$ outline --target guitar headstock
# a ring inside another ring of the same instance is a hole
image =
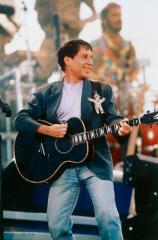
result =
[[[158,112],[150,112],[152,113],[147,113],[145,114],[140,118],[141,124],[149,124],[158,123]]]

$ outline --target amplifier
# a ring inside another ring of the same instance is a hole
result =
[[[145,180],[149,182],[153,190],[158,190],[158,158],[152,157],[147,156],[142,154],[137,154],[135,155],[131,155],[126,157],[124,161],[123,178],[123,182],[129,186],[134,187],[136,187],[138,181],[139,181],[143,180],[145,184]]]

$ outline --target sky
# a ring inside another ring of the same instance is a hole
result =
[[[158,0],[114,0],[113,2],[120,3],[122,10],[122,17],[123,23],[122,27],[121,34],[126,39],[131,41],[135,48],[137,57],[140,62],[148,65],[142,70],[138,77],[140,82],[145,80],[146,83],[150,85],[152,90],[152,94],[158,95],[158,41]],[[37,14],[34,10],[33,7],[35,3],[35,0],[25,0],[26,5],[28,9],[27,13],[20,11],[22,7],[21,1],[15,0],[17,4],[19,11],[19,17],[23,23],[23,26],[20,31],[15,37],[16,41],[13,42],[11,47],[11,44],[6,46],[6,52],[11,52],[13,48],[13,44],[17,51],[17,46],[22,49],[24,46],[25,39],[29,37],[30,46],[31,50],[37,51],[41,44],[43,40],[45,35],[39,25],[37,21]],[[94,39],[101,34],[100,21],[98,18],[96,21],[87,24],[82,30],[80,34],[80,37],[88,41],[90,41]],[[94,0],[94,4],[98,14],[104,6],[111,1],[107,0]],[[92,15],[90,9],[84,4],[81,5],[80,17],[84,18],[89,15]]]

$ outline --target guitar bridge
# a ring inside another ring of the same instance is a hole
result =
[[[40,147],[38,151],[41,155],[45,156],[45,152],[43,144],[41,142]]]

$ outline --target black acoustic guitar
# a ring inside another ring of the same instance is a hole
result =
[[[81,119],[77,118],[71,118],[67,121],[68,125],[68,134],[63,138],[54,138],[39,134],[32,134],[24,132],[19,132],[16,138],[15,145],[15,163],[18,171],[23,178],[28,181],[34,183],[42,183],[56,180],[61,174],[66,167],[75,166],[82,164],[89,159],[93,157],[93,140],[98,138],[103,137],[109,133],[113,133],[117,132],[119,127],[119,123],[114,125],[106,126],[99,128],[87,131],[84,123]],[[158,122],[158,112],[144,114],[141,118],[134,118],[126,122],[131,126],[137,126],[141,124],[150,124]],[[41,124],[51,125],[51,123],[41,120]]]

